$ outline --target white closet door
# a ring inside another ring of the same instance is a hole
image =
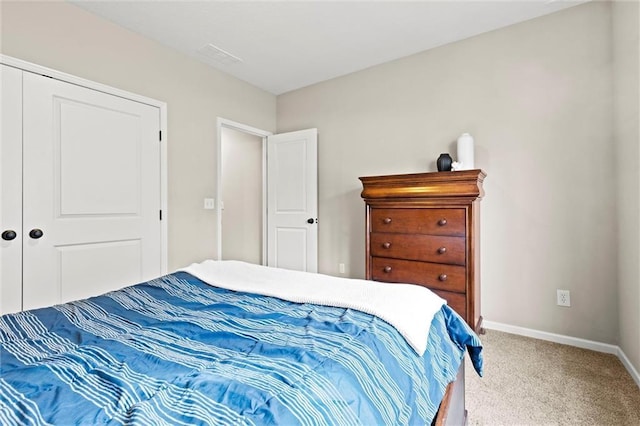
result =
[[[23,184],[23,309],[30,309],[96,295],[158,276],[161,272],[160,178],[159,108],[30,73],[25,73],[23,81],[23,153],[24,157]],[[43,235],[38,238],[38,229]]]
[[[0,127],[1,131],[0,156],[0,231],[3,237],[0,241],[0,314],[16,312],[21,310],[22,300],[22,212],[21,208],[22,200],[22,71],[2,64],[0,68],[1,91]]]

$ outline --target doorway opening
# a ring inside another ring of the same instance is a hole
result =
[[[217,119],[218,134],[217,155],[217,201],[216,205],[217,227],[217,260],[240,260],[251,263],[266,265],[266,259],[266,137],[272,133],[222,118]]]

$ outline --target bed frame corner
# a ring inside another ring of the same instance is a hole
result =
[[[465,405],[465,386],[464,363],[463,361],[457,373],[456,380],[448,385],[438,411],[432,423],[432,426],[463,426],[467,424],[467,411]]]

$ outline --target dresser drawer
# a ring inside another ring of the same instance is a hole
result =
[[[427,208],[417,209],[402,209],[372,208],[370,216],[372,232],[404,233],[458,236],[465,237],[465,210],[460,208],[448,209]]]
[[[382,233],[372,233],[370,236],[370,253],[372,256],[411,260],[415,260],[449,264],[465,265],[465,238],[461,237],[455,237],[424,235],[418,234],[414,235],[406,234]]]
[[[374,280],[387,282],[420,284],[426,287],[433,288],[455,292],[464,293],[466,285],[466,268],[461,266],[413,261],[377,257],[373,257],[371,266],[372,268],[371,275]]]
[[[435,290],[434,288],[433,292],[444,299],[447,300],[447,304],[463,318],[467,319],[466,318],[467,309],[466,308],[466,298],[464,294],[456,293],[445,291]]]

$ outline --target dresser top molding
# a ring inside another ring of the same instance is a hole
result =
[[[459,171],[421,173],[397,175],[359,177],[364,187],[360,197],[366,199],[393,198],[425,198],[454,197],[480,199],[485,195],[482,185],[487,173],[479,169]]]

